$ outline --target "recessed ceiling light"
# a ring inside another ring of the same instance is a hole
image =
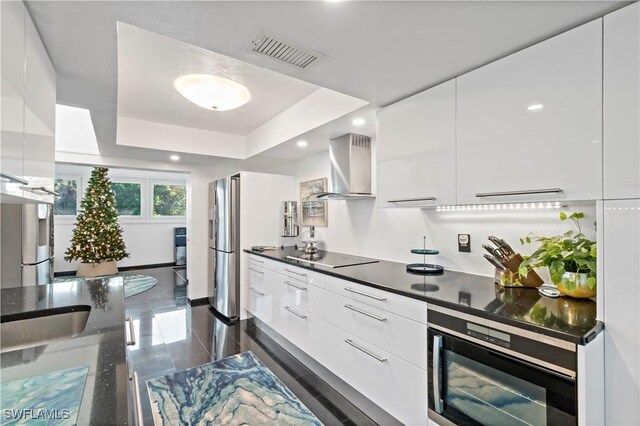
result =
[[[180,156],[176,155],[171,155],[170,158],[170,160],[175,161],[176,161],[180,160]]]
[[[545,107],[541,104],[533,104],[531,105],[526,108],[530,111],[535,111],[543,109]]]
[[[177,78],[174,82],[174,88],[183,96],[188,100],[201,107],[209,110],[224,111],[235,109],[247,103],[251,98],[251,94],[245,86],[231,80],[212,75],[202,74],[188,74]]]
[[[361,126],[365,124],[365,120],[362,118],[357,118],[352,120],[352,124],[356,126]]]
[[[305,147],[309,144],[305,141],[303,140],[301,140],[297,142],[297,146],[300,147]]]

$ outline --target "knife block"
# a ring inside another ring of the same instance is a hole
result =
[[[500,271],[496,269],[496,273],[494,279],[495,283],[505,287],[540,287],[544,282],[534,270],[530,269],[529,270],[527,277],[521,276],[518,270],[523,260],[522,256],[517,252],[501,262],[509,269],[506,271]]]

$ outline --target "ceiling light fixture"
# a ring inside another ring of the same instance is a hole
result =
[[[542,109],[545,107],[541,104],[533,104],[529,106],[526,108],[530,111],[537,111]]]
[[[306,141],[302,140],[301,140],[297,142],[297,146],[302,148],[307,146],[309,144]]]
[[[360,126],[364,125],[366,121],[362,118],[356,118],[352,120],[352,124],[356,126]]]
[[[171,155],[170,158],[170,160],[175,161],[176,161],[180,160],[180,156],[176,155]]]
[[[174,87],[180,94],[193,103],[205,109],[217,111],[225,111],[238,108],[245,104],[251,99],[251,95],[248,89],[243,85],[228,79],[206,74],[188,74],[177,78],[174,82]]]

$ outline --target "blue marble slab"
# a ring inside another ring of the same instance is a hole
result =
[[[89,367],[85,365],[0,384],[0,425],[75,425],[84,390]]]
[[[322,424],[297,397],[251,352],[245,352],[224,359],[146,381],[155,425],[320,425]]]

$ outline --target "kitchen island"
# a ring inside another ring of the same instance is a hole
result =
[[[90,308],[86,326],[80,333],[70,338],[56,340],[46,344],[5,352],[5,347],[0,357],[2,384],[77,367],[88,366],[88,372],[77,418],[77,424],[82,425],[92,424],[125,425],[130,423],[128,399],[129,378],[126,357],[125,311],[123,281],[121,277],[68,282],[45,285],[3,289],[0,294],[3,323],[9,317],[33,316],[32,311],[44,311],[78,305],[82,309]],[[44,403],[44,409],[53,408]]]

